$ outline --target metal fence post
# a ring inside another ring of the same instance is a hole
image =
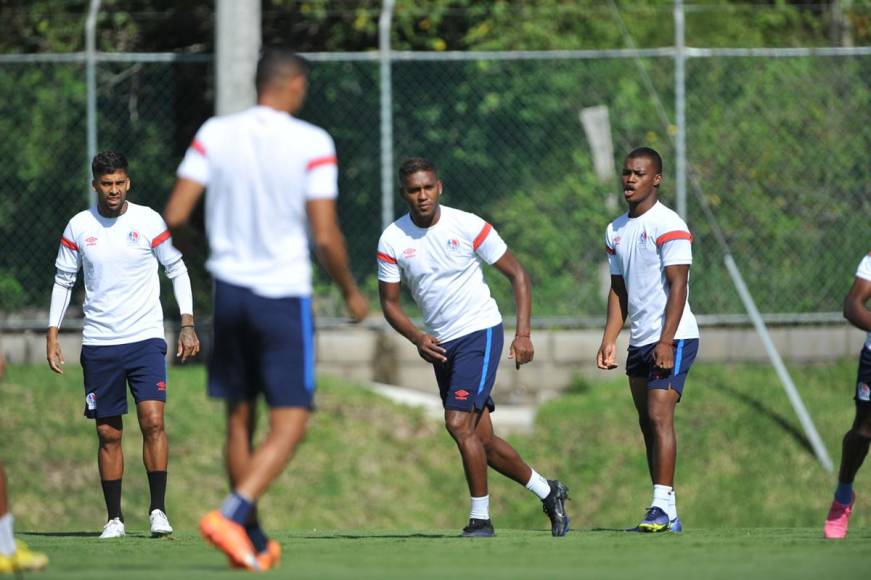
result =
[[[686,100],[685,91],[686,87],[685,68],[686,59],[685,44],[684,8],[682,0],[675,0],[674,7],[675,37],[675,97],[676,137],[675,142],[676,152],[676,210],[683,219],[687,220],[686,169],[687,164],[686,155],[686,116],[685,112]]]
[[[100,8],[101,0],[91,0],[85,26],[86,38],[86,70],[87,100],[86,125],[87,129],[86,168],[90,166],[91,161],[97,152],[97,120],[96,105],[97,101],[96,72],[96,21]],[[96,203],[96,193],[88,186],[87,193],[88,208]]]
[[[393,199],[393,130],[392,107],[392,83],[390,33],[394,4],[394,0],[384,0],[379,22],[380,95],[381,124],[380,128],[381,138],[381,183],[382,205],[381,225],[383,230],[392,223],[394,214]]]
[[[254,85],[256,67],[261,41],[261,9],[259,0],[216,0],[216,60],[215,64],[216,88],[215,114],[223,115],[243,110],[254,105],[256,101],[256,93]]]

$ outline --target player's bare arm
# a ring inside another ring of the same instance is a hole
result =
[[[510,250],[506,250],[502,257],[493,264],[511,283],[515,301],[517,315],[515,336],[511,344],[508,357],[514,359],[517,370],[522,365],[532,361],[534,357],[534,349],[531,339],[531,331],[532,289],[528,274]]]
[[[429,363],[446,362],[445,349],[439,345],[436,338],[417,328],[405,312],[400,303],[400,284],[387,282],[379,281],[379,296],[383,314],[391,326],[416,346],[421,357]]]
[[[195,356],[200,352],[200,343],[195,330],[194,319],[193,314],[181,314],[181,320],[180,331],[178,340],[176,357],[180,359],[182,363]]]
[[[871,312],[866,305],[871,299],[871,281],[856,276],[853,284],[844,301],[843,310],[844,317],[853,325],[863,331],[871,332]]]
[[[607,301],[606,323],[602,342],[597,353],[597,368],[604,370],[609,370],[617,368],[616,355],[616,341],[628,315],[628,296],[623,277],[618,275],[612,275],[610,288]]]
[[[56,327],[49,327],[46,338],[47,360],[51,370],[59,374],[63,374],[63,367],[65,363],[63,353],[58,338],[59,329]]]
[[[653,358],[655,365],[662,369],[671,369],[674,365],[674,337],[683,314],[688,294],[688,277],[690,265],[668,265],[664,270],[669,289],[669,295],[666,305],[665,318],[660,339],[653,351]]]
[[[186,224],[193,210],[202,196],[204,191],[204,186],[198,182],[185,178],[179,178],[175,183],[163,215],[164,221],[171,230]]]
[[[336,217],[335,201],[331,199],[317,199],[306,202],[306,208],[311,228],[315,254],[332,279],[341,289],[349,313],[353,321],[358,322],[364,319],[368,312],[368,303],[358,289],[348,266],[346,247],[345,239],[338,225]]]

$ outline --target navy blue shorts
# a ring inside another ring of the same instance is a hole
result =
[[[299,407],[312,409],[315,386],[314,365],[315,358],[313,321],[310,297],[268,298],[256,295],[249,289],[216,280],[214,300],[214,342],[209,366],[208,393],[211,397],[235,401],[252,401],[262,393],[270,407]]]
[[[80,360],[83,370],[85,397],[85,416],[92,419],[124,415],[128,413],[127,396],[127,387],[128,383],[136,404],[145,401],[166,401],[167,376],[166,361],[167,346],[164,339],[154,338],[134,343],[102,346],[82,345]]]
[[[860,354],[856,389],[854,399],[857,405],[867,406],[871,404],[871,350],[864,346]]]
[[[653,364],[653,351],[657,343],[650,344],[638,347],[629,346],[626,366],[626,374],[631,377],[644,377],[648,379],[648,389],[673,389],[681,396],[689,369],[696,357],[700,339],[679,339],[674,341],[675,348],[673,369],[667,370],[660,369]]]
[[[474,332],[456,339],[440,344],[446,351],[447,362],[442,363],[438,362],[433,365],[443,405],[446,410],[472,411],[483,410],[486,406],[491,412],[496,409],[491,394],[503,345],[503,328],[500,324],[491,328]]]

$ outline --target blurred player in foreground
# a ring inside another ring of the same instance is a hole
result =
[[[851,429],[844,435],[838,485],[824,527],[824,537],[832,539],[844,538],[847,534],[849,521],[855,499],[853,488],[853,481],[868,452],[871,441],[871,311],[866,307],[871,297],[871,252],[862,259],[857,271],[853,284],[844,301],[844,316],[848,321],[861,330],[869,332],[860,353],[855,395],[856,414]]]
[[[308,224],[319,260],[340,288],[353,320],[364,319],[368,306],[356,286],[348,266],[344,238],[336,219],[337,164],[333,139],[322,129],[293,117],[303,104],[307,87],[307,62],[290,51],[270,48],[259,58],[256,75],[257,105],[242,112],[208,120],[197,133],[178,170],[178,178],[164,214],[170,228],[183,225],[205,190],[205,222],[211,254],[206,266],[214,278],[214,347],[209,364],[208,393],[227,402],[226,463],[232,490],[220,509],[205,514],[199,525],[205,538],[228,555],[232,566],[261,571],[278,565],[281,546],[266,537],[256,515],[256,502],[274,478],[280,474],[304,436],[315,389],[311,267],[307,228]],[[256,400],[262,394],[269,406],[269,431],[264,440],[254,447]]]
[[[2,462],[0,462],[0,574],[11,574],[23,571],[33,571],[42,569],[47,565],[48,559],[46,555],[39,552],[32,551],[23,543],[14,539],[13,532],[14,519],[9,510],[6,479]]]
[[[97,194],[96,205],[75,215],[64,229],[56,262],[56,275],[52,292],[47,339],[47,357],[50,368],[56,373],[63,374],[64,358],[58,338],[59,327],[66,311],[79,268],[84,270],[86,297],[83,307],[84,319],[81,358],[85,396],[85,416],[95,420],[100,444],[98,462],[108,517],[100,538],[117,538],[125,535],[124,518],[121,509],[121,493],[124,462],[122,446],[123,415],[127,413],[127,384],[133,393],[143,440],[143,455],[151,496],[149,515],[151,535],[158,536],[173,533],[165,508],[168,456],[168,442],[164,424],[164,410],[167,390],[166,353],[162,308],[159,300],[160,284],[157,272],[159,262],[173,282],[174,294],[182,315],[176,355],[184,362],[200,350],[194,326],[190,280],[180,252],[173,247],[168,229],[159,214],[147,207],[126,201],[131,185],[126,157],[118,153],[105,150],[92,160],[93,187]]]
[[[662,179],[662,160],[657,152],[648,148],[638,148],[627,155],[622,172],[625,198],[630,210],[609,224],[605,238],[611,278],[604,335],[597,356],[598,369],[616,369],[616,340],[627,318],[630,322],[630,336],[626,372],[645,445],[649,471],[653,484],[653,499],[637,529],[642,532],[683,531],[675,504],[674,479],[677,449],[673,418],[676,405],[681,399],[686,378],[698,350],[699,333],[696,321],[688,302],[688,280],[692,258],[691,247],[692,237],[684,221],[656,198]]]
[[[490,517],[487,472],[488,465],[500,473],[526,487],[540,499],[550,520],[552,535],[561,537],[567,533],[569,521],[564,505],[568,490],[562,482],[546,479],[530,468],[508,443],[494,434],[490,416],[495,407],[491,394],[503,346],[502,317],[483,277],[481,261],[491,264],[511,282],[517,310],[516,332],[508,353],[518,367],[533,360],[534,351],[530,336],[531,286],[527,273],[492,226],[476,215],[440,205],[439,201],[443,186],[432,163],[422,158],[406,160],[399,168],[400,191],[410,211],[390,225],[381,236],[377,252],[380,299],[384,315],[390,325],[416,346],[421,357],[433,365],[445,411],[445,426],[458,445],[471,495],[470,521],[461,534],[468,537],[494,536]],[[422,314],[426,330],[418,329],[400,305],[400,281],[407,283]]]

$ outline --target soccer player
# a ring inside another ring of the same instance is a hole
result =
[[[399,169],[400,191],[410,210],[382,233],[377,253],[380,301],[384,315],[390,325],[416,346],[421,357],[433,365],[445,412],[445,426],[458,446],[471,496],[470,520],[461,535],[469,537],[494,536],[490,517],[487,472],[488,466],[526,487],[541,499],[555,537],[567,534],[569,521],[565,511],[566,486],[559,481],[546,479],[530,468],[508,443],[495,435],[490,416],[495,407],[491,394],[503,345],[502,317],[483,277],[481,261],[492,265],[511,281],[517,310],[516,332],[509,349],[509,358],[514,359],[517,368],[533,360],[534,351],[530,336],[531,286],[527,273],[492,226],[476,215],[441,205],[439,201],[443,188],[435,166],[424,158],[411,158],[402,163]],[[400,284],[404,279],[422,313],[426,331],[417,327],[400,306]]]
[[[369,307],[349,272],[345,241],[336,219],[337,165],[334,143],[326,131],[292,116],[302,107],[307,87],[307,62],[286,49],[268,49],[259,58],[256,75],[257,105],[242,112],[210,119],[198,131],[178,170],[178,178],[164,214],[170,228],[184,224],[206,188],[205,215],[210,254],[207,266],[214,278],[214,348],[209,365],[208,393],[227,402],[226,462],[232,490],[220,509],[207,513],[199,523],[202,535],[227,555],[232,566],[261,571],[276,566],[280,557],[280,545],[266,537],[257,520],[255,504],[273,479],[280,474],[304,436],[315,390],[311,268],[307,225],[310,229],[316,253],[327,272],[340,287],[353,320],[363,320]],[[269,432],[256,448],[252,445],[257,396],[263,395],[269,407]]]
[[[843,312],[846,319],[859,329],[869,332],[860,354],[856,388],[854,397],[856,409],[853,425],[843,438],[841,460],[838,485],[824,527],[824,537],[834,539],[844,538],[847,534],[849,520],[855,498],[853,490],[853,481],[867,454],[871,443],[871,312],[867,305],[871,299],[871,252],[860,263],[851,288],[845,298]]]
[[[164,410],[167,392],[166,351],[157,262],[164,266],[181,313],[181,325],[176,354],[183,362],[199,352],[199,341],[194,329],[191,284],[181,253],[173,247],[168,229],[158,212],[126,200],[131,184],[126,157],[117,152],[103,151],[92,160],[93,187],[97,194],[96,205],[75,215],[68,223],[61,238],[52,293],[47,338],[47,357],[50,368],[56,373],[63,374],[64,358],[58,338],[59,327],[66,311],[79,268],[83,269],[86,296],[83,308],[84,318],[81,357],[85,395],[84,416],[95,420],[99,443],[98,464],[108,517],[100,538],[116,538],[126,535],[121,506],[121,494],[124,463],[122,447],[123,415],[127,413],[127,385],[132,392],[143,439],[143,455],[151,496],[149,511],[151,536],[172,534],[165,506],[168,457],[168,442],[164,424]]]
[[[681,398],[687,374],[698,350],[699,331],[688,302],[688,285],[692,237],[684,221],[656,198],[662,180],[662,160],[657,152],[649,148],[637,148],[626,157],[622,173],[624,195],[630,210],[609,224],[605,237],[611,280],[604,333],[596,361],[599,369],[616,369],[616,340],[628,316],[630,323],[630,336],[626,370],[646,449],[648,467],[653,486],[653,500],[637,530],[644,532],[683,531],[675,503],[674,478],[676,455],[676,439],[673,420],[676,405]]]
[[[23,571],[33,571],[42,569],[47,565],[48,559],[45,554],[31,550],[23,543],[15,540],[13,534],[14,518],[9,511],[6,487],[6,480],[2,462],[0,462],[0,574],[11,574]]]

